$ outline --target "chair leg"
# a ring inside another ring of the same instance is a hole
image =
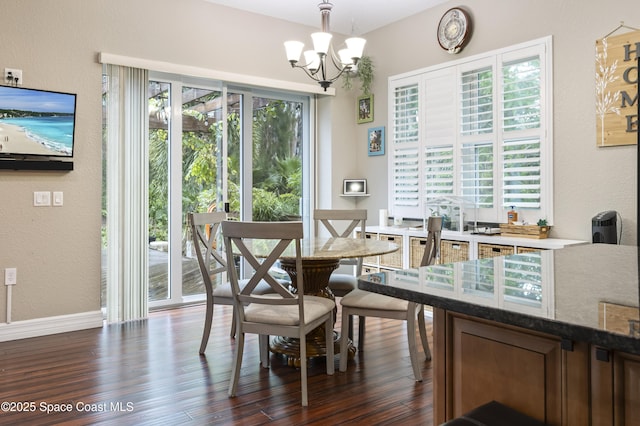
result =
[[[410,358],[414,374],[415,381],[422,381],[422,376],[418,358],[418,354],[416,340],[416,315],[414,314],[416,311],[415,304],[410,301],[407,316],[407,332],[408,336],[409,350]]]
[[[353,316],[348,316],[348,336],[352,341],[353,339]]]
[[[235,338],[236,336],[236,328],[237,330],[236,321],[236,309],[234,305],[232,312],[232,322],[231,326],[230,335],[231,338]]]
[[[306,340],[306,334],[301,332],[300,345],[300,360],[301,382],[302,406],[308,406],[307,383],[307,363]]]
[[[333,315],[331,315],[325,323],[325,334],[326,342],[325,340],[326,352],[326,366],[328,375],[333,375],[335,370],[334,352],[333,331]]]
[[[259,345],[260,361],[262,368],[269,368],[269,341],[270,340],[268,335],[259,335]]]
[[[340,350],[339,371],[343,372],[347,370],[348,352],[347,348],[348,336],[348,321],[342,321],[341,327],[340,346]],[[342,318],[351,317],[348,309],[343,306],[342,309]]]
[[[243,354],[244,341],[245,337],[244,333],[239,333],[236,340],[236,355],[234,361],[233,360],[232,373],[228,393],[229,396],[232,397],[236,396],[237,386],[239,378],[242,360]]]
[[[365,333],[365,316],[359,316],[358,319],[358,328],[359,326],[358,335],[358,350],[362,351],[364,349]]]
[[[426,360],[431,360],[432,358],[426,331],[426,326],[424,312],[424,305],[419,305],[418,310],[418,326],[424,353]]]
[[[210,335],[212,323],[214,303],[210,298],[207,298],[207,303],[206,310],[204,327],[203,334],[200,347],[199,352],[202,356],[204,354],[207,346]]]

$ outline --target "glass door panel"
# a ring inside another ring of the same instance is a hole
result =
[[[301,102],[255,96],[253,100],[252,118],[252,218],[257,221],[276,221],[301,220],[302,180],[302,148],[303,144],[302,129],[302,112],[303,106]]]
[[[149,215],[149,248],[148,252],[149,262],[149,281],[148,285],[149,295],[149,301],[166,300],[169,296],[169,156],[171,96],[170,98],[171,84],[163,82],[150,81],[148,88],[149,129],[149,197],[148,201]]]
[[[188,87],[183,87],[182,92],[182,223],[182,296],[192,296],[206,293],[192,245],[187,216],[188,212],[209,212],[223,210],[222,176],[223,170],[222,163],[223,159],[222,140],[223,124],[222,93],[216,90]]]

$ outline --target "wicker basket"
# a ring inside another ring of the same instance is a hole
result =
[[[445,240],[441,240],[440,260],[436,263],[442,264],[469,260],[469,243],[463,241]]]
[[[420,264],[424,255],[425,245],[426,247],[427,238],[414,237],[410,237],[409,241],[410,249],[410,261],[409,268],[416,268],[420,267]]]
[[[493,244],[479,243],[478,246],[478,259],[514,254],[514,247],[512,246],[497,245]]]
[[[370,264],[377,265],[378,263],[378,256],[370,256],[368,257],[364,257],[363,259],[363,263],[366,264]],[[377,240],[378,238],[377,234],[376,233],[372,233],[366,232],[365,234],[365,238],[368,239]],[[361,233],[360,231],[356,231],[356,238],[361,238]]]
[[[395,235],[379,234],[379,240],[383,241],[387,241],[398,245],[399,249],[394,252],[382,255],[380,257],[379,265],[392,268],[402,268],[403,249],[403,237],[399,235]]]
[[[517,247],[516,252],[519,254],[535,252],[543,250],[544,249],[539,248],[527,247],[519,247],[521,246]]]
[[[541,239],[547,238],[550,231],[550,226],[525,225],[500,224],[501,236],[519,237]]]

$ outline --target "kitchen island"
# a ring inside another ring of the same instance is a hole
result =
[[[424,304],[433,308],[434,424],[440,424],[488,401],[496,400],[551,425],[640,425],[640,305],[639,254],[637,246],[595,244],[410,269],[376,273],[360,277],[359,288]]]

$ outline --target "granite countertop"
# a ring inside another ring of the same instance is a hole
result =
[[[544,251],[402,270],[376,273],[359,277],[359,288],[405,299],[448,310],[551,334],[564,339],[587,342],[601,347],[640,355],[640,263],[638,247],[603,244],[591,244]]]

